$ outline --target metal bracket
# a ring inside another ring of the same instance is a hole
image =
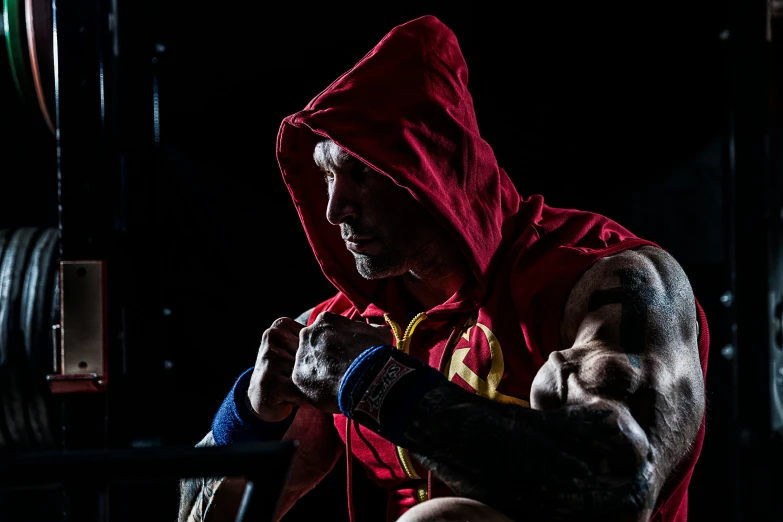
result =
[[[85,393],[105,391],[108,381],[107,349],[108,350],[105,262],[101,260],[81,260],[77,261],[61,261],[59,270],[60,324],[53,327],[54,332],[56,360],[56,373],[46,376],[52,393]]]

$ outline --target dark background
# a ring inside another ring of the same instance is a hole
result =
[[[0,227],[63,224],[65,257],[108,257],[117,279],[111,284],[123,341],[110,341],[117,372],[106,409],[109,420],[105,440],[109,446],[193,446],[209,429],[211,419],[238,374],[253,364],[261,334],[277,316],[295,316],[333,293],[314,260],[278,170],[274,146],[280,120],[299,109],[367,53],[394,25],[431,13],[455,30],[465,55],[480,129],[523,195],[543,194],[549,204],[600,212],[669,250],[681,262],[708,317],[712,338],[708,377],[708,429],[704,450],[691,484],[690,520],[747,519],[741,504],[743,475],[737,456],[741,430],[738,407],[753,411],[753,397],[738,405],[737,362],[724,347],[735,343],[731,311],[719,299],[734,284],[733,176],[730,150],[737,101],[732,90],[732,6],[728,0],[593,3],[399,2],[391,4],[293,3],[232,5],[166,0],[139,4],[118,0],[120,55],[107,80],[108,131],[88,124],[94,113],[84,112],[84,130],[68,86],[83,79],[68,64],[82,63],[104,42],[98,37],[79,46],[61,45],[62,99],[62,180],[73,196],[58,215],[56,140],[19,102],[7,75],[1,70],[3,147],[0,168]],[[344,465],[338,464],[336,471],[286,518],[304,518],[322,501],[341,517],[345,512]],[[113,502],[123,507],[116,520],[130,520],[137,511],[151,521],[155,515],[131,501],[138,489]],[[149,487],[140,491],[167,506],[175,506],[173,489]],[[754,508],[783,521],[778,500],[765,496]],[[63,41],[78,29],[63,6]],[[770,157],[778,157],[777,120],[773,119]],[[83,77],[89,90],[98,73],[89,67]],[[85,136],[69,150],[66,132]],[[356,489],[377,498],[359,476]],[[85,161],[80,172],[80,158],[95,156],[104,163]],[[159,520],[171,520],[172,507]]]

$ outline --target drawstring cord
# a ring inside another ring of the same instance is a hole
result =
[[[349,522],[355,522],[355,516],[352,493],[352,446],[351,439],[352,419],[346,416],[346,473],[348,509],[348,514]],[[466,320],[462,321],[462,326],[453,328],[448,338],[439,362],[438,370],[444,374],[444,364],[447,359],[447,354],[451,353],[456,345],[459,337],[463,335],[467,327],[472,326],[472,321],[471,316],[469,313]],[[405,339],[403,344],[406,349],[410,339],[410,335],[417,324],[427,317],[425,314],[420,314],[411,322],[404,335],[400,336],[398,326],[386,315],[385,317],[388,323],[392,328],[397,339]],[[433,485],[434,479],[432,471],[428,470],[427,477],[427,499],[433,499]]]
[[[453,328],[451,333],[448,338],[439,362],[438,369],[442,374],[446,371],[445,364],[451,354],[456,346],[459,339],[474,323],[470,313],[467,313],[465,319],[461,322],[461,326]]]
[[[352,459],[351,436],[352,421],[350,417],[346,417],[346,461],[347,467],[346,471],[347,483],[347,489],[348,511],[349,522],[355,522],[353,501],[352,494]]]
[[[439,362],[438,369],[440,373],[445,373],[445,364],[455,347],[459,339],[464,333],[466,330],[472,326],[473,321],[470,313],[467,313],[465,319],[460,322],[461,326],[453,328],[448,338]],[[427,479],[427,499],[433,499],[433,487],[434,479],[432,471],[428,470]]]

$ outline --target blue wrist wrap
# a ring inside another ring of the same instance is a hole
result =
[[[280,440],[293,422],[297,408],[292,413],[289,417],[279,422],[266,422],[258,418],[249,410],[244,401],[253,371],[252,367],[239,377],[219,409],[212,422],[212,433],[216,444],[220,446],[238,442],[248,442]]]
[[[344,414],[399,446],[405,446],[404,431],[412,409],[422,396],[446,379],[444,375],[416,358],[388,345],[371,347],[355,359],[342,379],[338,399],[339,408]]]

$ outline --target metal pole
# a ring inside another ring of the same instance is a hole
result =
[[[768,5],[766,0],[730,0],[729,5],[731,77],[732,128],[729,145],[732,152],[732,170],[734,202],[736,301],[738,401],[739,513],[734,515],[737,520],[775,520],[772,506],[778,502],[779,492],[774,489],[780,469],[775,469],[775,449],[772,442],[770,363],[770,350],[774,343],[775,307],[781,300],[779,221],[779,204],[775,196],[778,183],[769,171],[769,152],[770,84],[768,60],[767,21]]]

